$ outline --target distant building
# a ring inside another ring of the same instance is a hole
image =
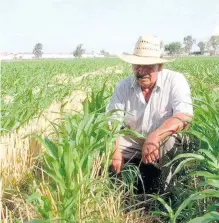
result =
[[[70,59],[74,58],[73,54],[63,53],[44,53],[41,58],[43,59],[44,58],[51,59],[49,58],[54,59],[60,59],[58,58],[63,59]]]
[[[31,53],[0,53],[0,60],[28,60],[35,59],[35,55]],[[70,59],[74,58],[73,54],[65,53],[44,53],[41,58],[44,59]]]
[[[0,60],[13,60],[14,58],[14,54],[12,53],[0,53]]]
[[[0,53],[0,60],[28,60],[35,59],[35,55],[31,53]],[[71,59],[75,58],[72,53],[43,53],[41,58],[39,59]],[[98,53],[91,52],[93,53],[90,53],[82,54],[82,58],[102,58],[106,57],[102,54]]]
[[[94,53],[85,53],[84,55],[83,53],[81,57],[84,58],[102,58],[106,57],[102,54]]]
[[[205,51],[203,55],[206,56],[210,56],[210,53],[207,51]]]

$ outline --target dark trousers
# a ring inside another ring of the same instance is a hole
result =
[[[146,193],[162,193],[167,191],[170,190],[170,181],[172,184],[172,171],[174,170],[169,167],[165,167],[164,165],[174,158],[174,157],[183,152],[183,147],[182,136],[176,136],[174,135],[170,137],[162,145],[160,149],[161,158],[155,164],[144,164],[140,159],[136,158],[132,158],[131,160],[126,160],[125,158],[125,164],[124,171],[125,169],[127,164],[130,165],[134,165],[138,167],[140,174],[140,176],[136,178],[134,186],[136,187],[135,193],[139,194]],[[114,176],[119,177],[120,179],[122,178],[122,174],[115,174],[114,172]]]
[[[149,193],[158,193],[163,190],[162,189],[161,171],[159,168],[152,164],[146,164],[141,161],[142,160],[136,159],[133,159],[129,160],[125,160],[125,162],[124,171],[125,171],[128,165],[134,165],[138,168],[139,172],[139,176],[136,177],[134,183],[134,193],[138,194]],[[116,174],[112,172],[112,168],[110,168],[110,176],[117,177],[120,179],[122,179],[122,173]]]

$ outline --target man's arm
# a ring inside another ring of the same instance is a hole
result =
[[[155,130],[155,134],[157,134],[159,138],[159,141],[161,141],[167,137],[168,136],[170,136],[175,133],[184,129],[189,126],[189,124],[192,120],[192,116],[184,113],[178,113],[174,115],[166,120],[159,128]]]
[[[124,162],[124,158],[122,153],[119,147],[119,136],[116,140],[113,154],[112,161],[112,168],[113,172],[118,173],[120,173],[123,168]]]
[[[152,132],[148,135],[146,140],[143,146],[142,157],[143,161],[146,163],[151,163],[159,159],[159,152],[160,142],[164,140],[166,137],[170,136],[175,133],[184,129],[189,126],[189,124],[192,120],[192,116],[184,113],[177,113],[171,117],[166,120],[162,125],[153,132]]]
[[[113,116],[122,121],[124,114],[125,105],[124,100],[124,94],[123,96],[124,90],[124,84],[123,84],[120,82],[117,86],[112,96],[111,102],[107,108],[108,111],[113,110],[121,110],[119,111],[115,112]],[[115,142],[115,145],[113,149],[112,166],[112,171],[116,172],[117,173],[121,172],[122,168],[123,168],[124,160],[123,155],[119,148],[119,137],[118,137]],[[112,124],[110,121],[109,125],[110,129],[112,127],[111,124]]]
[[[148,135],[143,146],[142,154],[142,158],[144,162],[149,163],[156,161],[159,157],[159,150],[160,142],[169,136],[187,127],[190,122],[191,122],[193,113],[193,109],[190,89],[187,81],[183,75],[179,73],[176,73],[171,83],[171,95],[170,95],[172,106],[173,116],[164,121],[164,123],[153,132]]]
[[[146,140],[143,146],[142,157],[143,161],[146,163],[151,163],[159,159],[159,152],[160,142],[162,142],[166,137],[170,136],[175,133],[189,127],[189,124],[192,120],[192,116],[184,113],[179,113],[175,114],[166,120],[162,125],[153,132],[152,132],[148,135]]]
[[[172,135],[172,134],[183,129],[191,122],[193,113],[193,108],[192,104],[191,93],[189,85],[186,79],[183,74],[177,73],[176,73],[171,83],[171,98],[172,104],[173,116],[167,119],[155,132],[159,135],[160,139],[161,140],[162,140],[168,136]]]

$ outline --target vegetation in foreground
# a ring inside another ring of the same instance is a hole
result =
[[[169,68],[177,70],[186,74],[190,82],[195,106],[195,118],[189,131],[183,133],[187,140],[186,153],[175,158],[169,165],[175,165],[175,161],[180,161],[175,170],[178,180],[171,195],[148,195],[136,196],[133,192],[132,183],[136,173],[132,167],[127,167],[123,174],[123,181],[112,184],[108,174],[113,142],[117,134],[127,134],[127,131],[120,131],[118,121],[111,131],[108,127],[108,120],[112,118],[111,114],[105,114],[105,107],[113,90],[113,86],[118,80],[128,74],[112,75],[107,83],[107,77],[89,78],[81,84],[82,87],[95,86],[93,92],[84,103],[83,112],[73,115],[67,114],[60,125],[54,125],[54,134],[45,138],[38,138],[44,146],[45,150],[37,159],[34,166],[28,174],[23,173],[23,182],[13,183],[3,185],[3,206],[2,217],[10,222],[24,222],[28,220],[34,222],[33,219],[37,219],[41,222],[145,222],[188,222],[192,223],[199,222],[215,222],[219,220],[219,161],[218,142],[219,128],[219,102],[217,84],[219,80],[218,76],[217,60],[209,60],[181,59],[169,65]],[[104,82],[106,83],[103,91],[99,91]],[[214,77],[214,83],[211,82]]]

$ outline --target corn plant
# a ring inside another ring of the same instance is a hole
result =
[[[205,214],[201,217],[197,217],[189,221],[190,223],[201,222],[210,222],[217,221],[219,218],[218,206],[219,206],[219,141],[219,114],[218,110],[219,106],[219,101],[217,97],[214,97],[214,93],[211,98],[208,94],[201,92],[198,97],[202,96],[202,99],[195,99],[195,117],[191,129],[188,133],[196,137],[199,141],[197,146],[199,150],[193,153],[187,153],[181,154],[177,156],[170,162],[165,166],[169,166],[179,159],[183,159],[179,164],[175,170],[173,176],[181,171],[182,168],[187,164],[192,163],[193,167],[196,163],[196,170],[190,171],[190,176],[194,177],[198,177],[200,182],[197,186],[197,192],[193,193],[186,199],[182,203],[175,212],[175,214],[173,210],[165,201],[158,197],[153,196],[162,203],[168,212],[169,213],[160,213],[165,216],[169,216],[171,222],[175,223],[177,219],[181,215],[183,210],[200,199],[205,201],[201,204],[198,202],[197,204],[203,207],[204,211],[200,212]],[[200,84],[198,89],[203,88]],[[210,206],[209,202],[212,202]]]
[[[113,129],[109,130],[108,125],[108,121],[112,114],[101,113],[97,112],[103,107],[96,103],[96,106],[90,106],[87,99],[84,103],[84,108],[83,112],[75,115],[70,115],[66,117],[63,125],[57,127],[57,140],[55,141],[48,138],[43,139],[39,138],[47,150],[44,156],[46,166],[45,173],[50,177],[50,184],[47,189],[50,191],[51,196],[41,196],[37,193],[31,196],[28,200],[35,204],[40,215],[45,219],[51,219],[58,218],[63,221],[82,221],[90,210],[84,210],[83,208],[88,202],[92,207],[92,203],[97,201],[98,194],[104,192],[103,188],[107,185],[104,179],[107,176],[110,156],[115,138],[118,133],[118,127],[115,125]],[[95,169],[94,164],[99,157],[102,157],[102,162],[104,162],[103,168]],[[95,96],[99,99],[105,100],[103,97],[103,89]],[[97,180],[99,175],[102,175],[102,180]]]

